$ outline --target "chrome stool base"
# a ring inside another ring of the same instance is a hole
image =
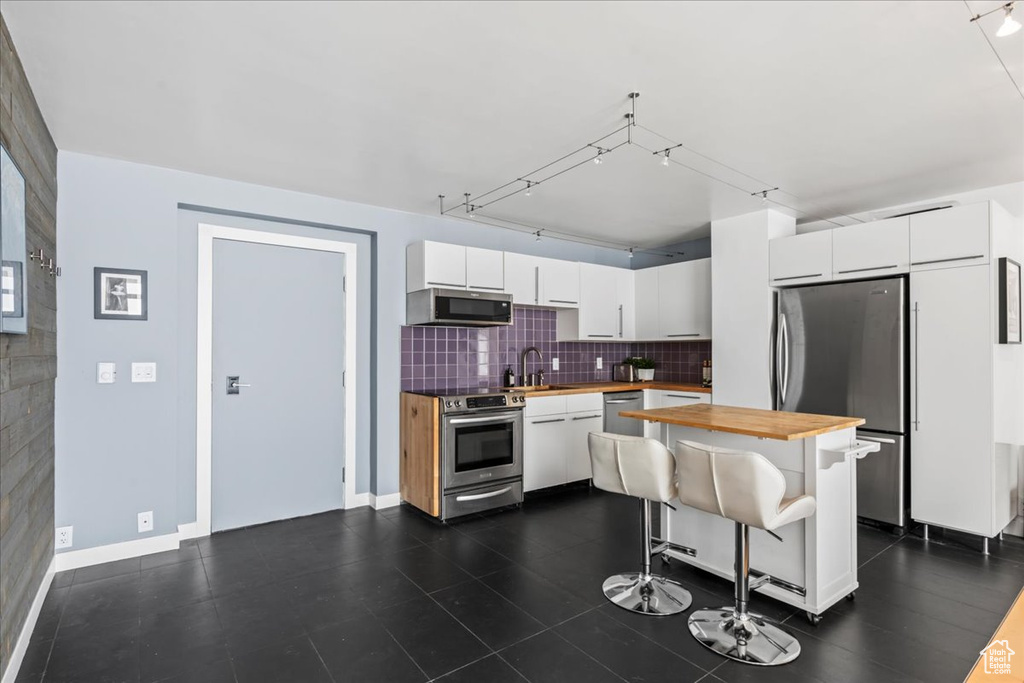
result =
[[[690,632],[701,644],[720,655],[744,663],[762,666],[774,666],[789,663],[798,657],[801,649],[799,642],[776,622],[757,614],[749,613],[742,617],[738,616],[732,606],[714,610],[706,609],[693,612],[688,621]]]
[[[643,579],[641,573],[629,573],[610,576],[603,584],[603,591],[608,600],[619,607],[637,613],[656,616],[668,616],[685,611],[692,603],[692,595],[679,584],[669,579],[654,575],[647,575],[647,580]]]

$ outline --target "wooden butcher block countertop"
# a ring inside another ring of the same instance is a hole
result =
[[[788,441],[806,438],[842,429],[851,428],[864,424],[865,420],[861,418],[797,413],[706,404],[697,404],[686,406],[636,411],[622,411],[621,416],[716,431],[727,432],[771,439]]]
[[[646,382],[598,382],[563,384],[553,385],[550,389],[536,390],[527,389],[526,398],[537,397],[572,395],[577,394],[634,391],[649,389],[660,390],[693,392],[711,394],[712,388],[694,384],[651,381]]]

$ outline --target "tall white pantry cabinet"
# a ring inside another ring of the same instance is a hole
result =
[[[1017,514],[1019,450],[1024,442],[1024,346],[998,344],[998,257],[1021,260],[1021,229],[999,204],[986,202],[910,216],[910,359],[911,517],[916,521],[988,537],[999,534]]]

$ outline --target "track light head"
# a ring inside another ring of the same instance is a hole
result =
[[[631,260],[634,256],[634,248],[632,247],[630,247],[628,251],[628,256]]]
[[[595,164],[599,165],[603,163],[602,155],[604,154],[604,151],[599,149],[597,156],[595,156],[593,160]]]
[[[535,237],[535,241],[539,242],[540,240],[541,242],[541,230],[538,230],[534,233]]]
[[[665,150],[664,156],[662,162],[661,161],[662,166],[667,167],[668,167],[670,162],[669,155],[670,154],[669,150]]]
[[[1005,17],[1003,23],[997,31],[996,34],[997,37],[1005,37],[1013,34],[1020,30],[1023,25],[1012,17],[1012,12],[1014,8],[1013,3],[1009,3],[1005,9]]]

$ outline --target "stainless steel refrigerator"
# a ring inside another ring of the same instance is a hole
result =
[[[776,409],[787,411],[862,417],[867,421],[858,431],[858,438],[881,442],[881,449],[857,462],[858,516],[904,527],[907,501],[906,366],[907,351],[905,281],[902,277],[888,279],[799,287],[778,292],[773,352]]]

